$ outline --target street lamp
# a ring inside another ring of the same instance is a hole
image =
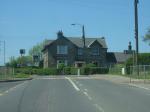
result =
[[[82,27],[82,35],[83,47],[83,55],[84,59],[83,59],[86,64],[86,59],[87,61],[86,56],[86,52],[85,39],[85,34],[84,25],[78,24],[70,24],[74,26],[77,25],[81,27]]]
[[[82,27],[82,34],[83,46],[85,49],[85,34],[84,25],[78,24],[70,24],[74,26],[77,25]]]
[[[5,45],[6,47],[5,43],[6,45],[5,41],[0,41],[0,43],[3,43],[3,50],[4,54],[3,52],[4,58],[4,67],[6,63],[6,59],[5,56],[6,58],[5,53],[6,50]]]
[[[139,49],[138,36],[138,6],[139,0],[134,0],[134,9],[135,13],[134,11],[135,15],[135,33],[136,47],[136,57],[135,61],[137,62],[135,62],[137,69],[137,74],[139,77],[139,73],[138,60]]]

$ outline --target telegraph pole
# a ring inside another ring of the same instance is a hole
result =
[[[6,44],[4,40],[4,66],[6,66],[6,53],[5,55],[6,51]]]
[[[136,47],[136,55],[135,59],[136,57],[135,62],[137,70],[137,74],[139,77],[139,68],[138,63],[139,65],[138,61],[139,49],[138,36],[138,6],[139,0],[134,0],[134,9],[135,13],[134,11],[135,15],[135,33]]]
[[[82,25],[82,34],[83,44],[84,50],[85,48],[85,34],[84,25]]]

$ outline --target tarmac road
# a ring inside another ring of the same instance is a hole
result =
[[[124,84],[114,83],[106,80],[100,79],[94,79],[91,77],[82,77],[80,78],[68,76],[58,77],[60,76],[56,77],[39,77],[32,80],[25,81],[23,82],[19,82],[18,84],[14,85],[8,89],[0,92],[0,112],[150,112],[150,91]]]

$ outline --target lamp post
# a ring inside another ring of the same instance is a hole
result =
[[[84,25],[78,24],[70,24],[74,26],[77,25],[82,27],[82,34],[83,46],[85,49],[85,34]]]
[[[85,34],[84,25],[78,24],[70,24],[74,26],[76,25],[80,26],[82,29],[82,35],[83,47],[83,56],[84,58],[83,59],[86,64],[86,59],[87,61],[86,56],[86,52],[85,39]]]
[[[138,35],[138,6],[139,0],[134,0],[134,9],[135,13],[134,11],[135,15],[135,33],[136,47],[136,55],[135,59],[136,57],[135,62],[137,70],[137,74],[139,77],[139,73],[138,60],[139,48]]]

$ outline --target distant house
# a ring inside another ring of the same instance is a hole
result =
[[[57,34],[57,39],[55,40],[49,40],[48,44],[45,45],[42,51],[43,53],[43,64],[44,68],[54,67],[58,67],[58,65],[62,63],[66,65],[67,66],[74,66],[79,67],[84,65],[85,64],[93,63],[94,64],[100,67],[104,67],[112,65],[112,64],[123,63],[129,58],[132,56],[132,52],[131,42],[129,48],[129,49],[119,53],[111,52],[107,52],[107,45],[104,37],[98,38],[88,38],[86,37],[85,39],[74,37],[68,37],[64,36],[62,31],[59,31]],[[84,44],[83,40],[85,40],[85,46],[84,48]]]
[[[132,50],[132,46],[130,41],[128,47],[128,50],[124,50],[124,52],[108,52],[107,55],[107,59],[108,65],[111,65],[114,64],[112,65],[117,64],[122,64],[128,60],[126,59],[128,59],[133,56],[135,55],[135,50]]]
[[[57,34],[57,39],[55,40],[50,40],[48,44],[46,45],[45,46],[42,51],[43,52],[44,64],[44,68],[53,67],[59,67],[57,66],[61,63],[63,63],[67,66],[73,66],[71,65],[77,66],[81,66],[84,64],[93,63],[97,65],[98,66],[106,66],[107,64],[106,56],[107,54],[107,46],[104,37],[100,38],[87,38],[86,36],[85,43],[85,49],[83,43],[84,43],[82,38],[72,37],[68,37],[64,36],[62,31],[59,31]]]

